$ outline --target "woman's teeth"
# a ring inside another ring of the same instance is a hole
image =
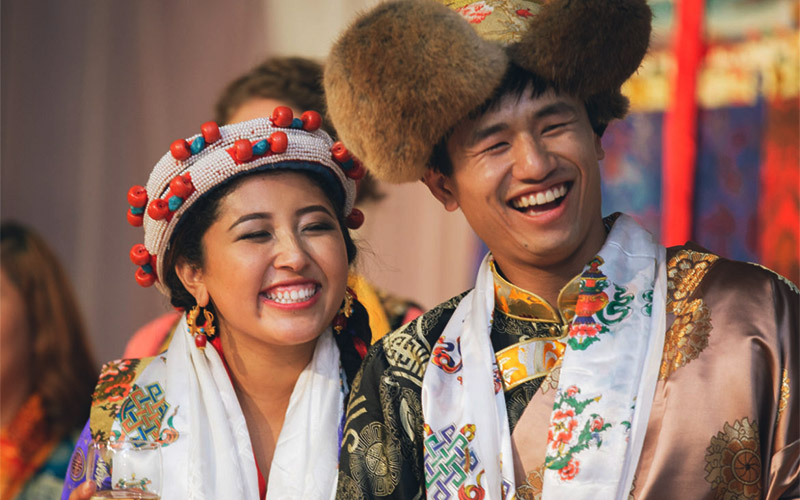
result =
[[[267,299],[282,304],[286,304],[304,302],[314,295],[317,291],[316,286],[303,287],[305,288],[288,290],[268,292],[265,295]]]
[[[535,193],[512,200],[512,205],[516,208],[521,209],[533,206],[543,205],[554,201],[565,196],[567,192],[567,188],[566,184],[561,184],[547,190]]]

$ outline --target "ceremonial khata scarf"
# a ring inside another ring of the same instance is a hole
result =
[[[551,415],[543,493],[543,499],[627,499],[643,443],[662,353],[665,330],[666,274],[665,249],[632,219],[622,215],[616,221],[597,257],[584,271],[581,289],[596,295],[599,275],[616,306],[612,312],[606,307],[592,315],[576,315],[567,338],[554,409]],[[513,498],[516,490],[511,440],[504,394],[489,334],[494,308],[493,279],[487,254],[479,270],[475,288],[463,298],[434,347],[422,386],[422,406],[425,425],[424,448],[425,479],[428,498],[459,498],[459,493],[468,497],[481,490],[486,500]]]
[[[155,360],[144,370],[136,382],[140,387],[150,388],[159,387],[164,389],[164,400],[168,406],[161,425],[161,432],[176,435],[175,441],[162,447],[163,473],[162,500],[210,500],[228,498],[255,500],[259,498],[258,478],[253,451],[245,419],[229,377],[217,351],[210,345],[204,350],[196,349],[183,317],[166,354],[166,363]],[[300,375],[293,391],[272,461],[269,477],[267,500],[296,499],[330,499],[334,495],[338,463],[338,428],[342,419],[345,385],[341,376],[339,351],[329,328],[318,340],[312,360]],[[117,419],[113,425],[118,430],[120,425]]]

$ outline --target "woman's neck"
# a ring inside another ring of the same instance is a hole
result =
[[[312,359],[316,342],[295,346],[278,346],[255,343],[223,333],[221,339],[226,362],[229,368],[233,385],[248,426],[257,462],[265,479],[268,480],[270,466],[292,392],[301,373]]]

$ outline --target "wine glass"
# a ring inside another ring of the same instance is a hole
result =
[[[144,500],[160,500],[162,484],[162,469],[161,446],[159,442],[127,439],[92,442],[89,447],[87,474],[93,474],[86,479],[92,479],[98,488],[91,499]]]

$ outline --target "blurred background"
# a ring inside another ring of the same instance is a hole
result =
[[[134,282],[135,267],[127,256],[132,245],[143,240],[142,230],[127,225],[127,188],[145,182],[152,167],[175,139],[199,133],[199,124],[212,118],[212,104],[228,82],[271,55],[297,55],[323,60],[337,34],[361,11],[377,0],[135,0],[2,0],[0,14],[1,70],[0,217],[31,225],[55,248],[75,286],[98,360],[120,357],[125,342],[136,329],[170,308],[156,289],[143,289]],[[631,97],[632,113],[626,120],[612,125],[604,136],[604,212],[630,212],[669,245],[692,239],[713,251],[737,259],[759,262],[800,283],[800,41],[798,0],[653,0],[655,31],[651,54],[624,90]],[[420,183],[398,186],[380,185],[387,197],[373,206],[365,205],[366,223],[357,233],[361,242],[360,271],[383,288],[429,307],[469,287],[483,248],[460,215],[445,212]],[[462,3],[476,9],[491,8],[492,0]]]

